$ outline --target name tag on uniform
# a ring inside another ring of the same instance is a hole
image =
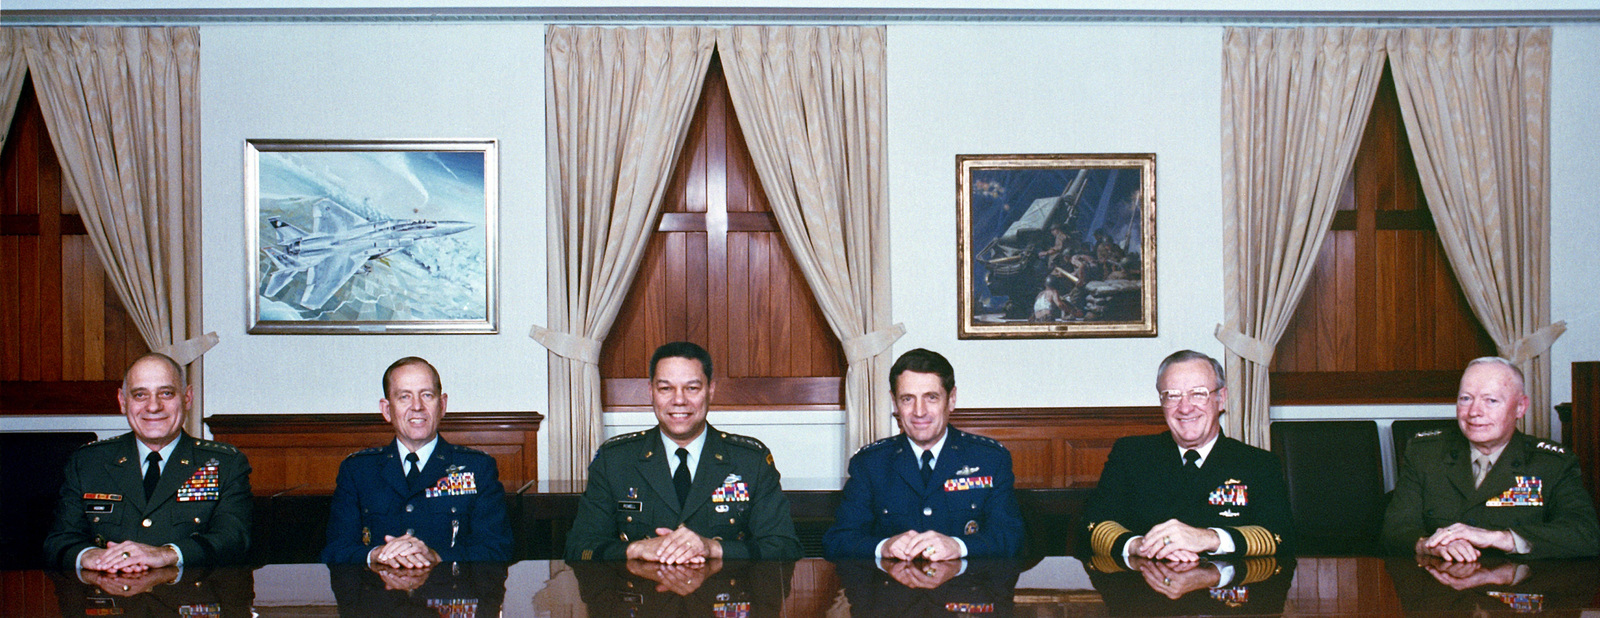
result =
[[[959,491],[964,491],[973,489],[992,488],[993,484],[992,476],[976,476],[972,477],[968,477],[949,479],[944,482],[944,491],[948,492]]]
[[[642,512],[642,501],[618,501],[618,510],[623,511]]]
[[[108,514],[113,512],[114,505],[110,503],[93,503],[85,505],[85,514]]]
[[[425,490],[425,498],[431,498],[442,496],[454,496],[476,494],[474,472],[451,472],[439,480],[434,487]]]
[[[1542,506],[1542,478],[1535,476],[1515,476],[1514,485],[1498,496],[1487,500],[1485,505],[1491,507]]]
[[[220,498],[219,463],[217,459],[210,459],[190,476],[179,488],[177,492],[177,501],[181,502],[196,501],[214,501]]]
[[[1247,486],[1236,479],[1229,479],[1228,481],[1211,492],[1208,499],[1210,504],[1219,506],[1223,505],[1246,506],[1248,502]]]

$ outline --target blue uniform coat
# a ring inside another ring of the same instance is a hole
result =
[[[1013,491],[1014,481],[1010,452],[997,441],[949,427],[946,442],[930,481],[925,485],[909,439],[903,434],[881,440],[862,448],[850,459],[849,474],[834,523],[824,536],[824,553],[830,559],[872,559],[878,542],[909,530],[922,531],[932,530],[965,542],[969,557],[1014,557],[1020,552],[1025,529]]]
[[[410,532],[438,554],[442,561],[510,561],[512,541],[507,524],[504,494],[494,459],[481,451],[448,443],[441,437],[421,472],[423,482],[413,491],[406,482],[397,444],[363,450],[350,455],[341,463],[328,523],[328,543],[321,556],[325,563],[365,563],[371,549],[385,544],[385,535],[398,537]],[[470,475],[471,487],[465,482]]]

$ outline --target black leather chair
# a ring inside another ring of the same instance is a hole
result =
[[[1382,464],[1376,422],[1367,421],[1310,421],[1272,422],[1270,429],[1272,450],[1283,460],[1297,539],[1296,551],[1303,555],[1372,555],[1378,553],[1383,512],[1386,507]]]
[[[1429,419],[1418,419],[1396,420],[1392,422],[1391,427],[1392,448],[1394,456],[1394,465],[1398,471],[1402,461],[1406,446],[1415,435],[1420,432],[1434,430],[1452,431],[1459,428],[1456,418],[1431,418]]]
[[[35,569],[44,567],[43,542],[53,522],[59,492],[64,480],[64,465],[78,447],[97,439],[95,432],[25,432],[0,434],[0,501],[5,504],[0,509],[0,569]]]

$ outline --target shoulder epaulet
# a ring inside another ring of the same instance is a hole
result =
[[[1430,429],[1432,430],[1419,431],[1414,434],[1413,439],[1433,437],[1441,435],[1444,433],[1442,429]]]
[[[347,455],[346,459],[361,456],[368,456],[381,454],[388,445],[359,450],[348,455]]]
[[[992,447],[1004,451],[1008,450],[1002,443],[992,438],[967,432],[961,432],[961,436],[969,441],[978,444]]]
[[[719,436],[725,441],[731,444],[751,449],[756,451],[766,453],[769,449],[762,442],[752,437],[726,432],[719,432]]]
[[[642,438],[647,434],[649,430],[642,430],[634,432],[621,434],[613,437],[607,440],[601,444],[600,448],[606,448],[634,441]]]
[[[118,439],[130,434],[119,434],[119,435],[90,442],[81,445],[77,448],[83,449],[105,445],[121,441]]]
[[[1534,446],[1539,449],[1559,454],[1567,454],[1567,451],[1560,444],[1544,440],[1538,440]]]
[[[197,438],[195,442],[196,447],[228,453],[239,453],[237,448],[229,444],[202,439]]]
[[[858,449],[857,454],[870,450],[881,448],[894,442],[899,436],[897,435],[884,438],[863,446]]]

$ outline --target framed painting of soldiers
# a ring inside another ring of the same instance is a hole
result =
[[[250,333],[382,334],[387,333],[497,333],[496,273],[498,158],[495,140],[253,140],[246,141],[246,186],[248,274],[247,317]]]
[[[1155,154],[1035,154],[1027,155],[957,155],[959,286],[959,339],[1006,338],[1149,337],[1157,335],[1155,281]]]

